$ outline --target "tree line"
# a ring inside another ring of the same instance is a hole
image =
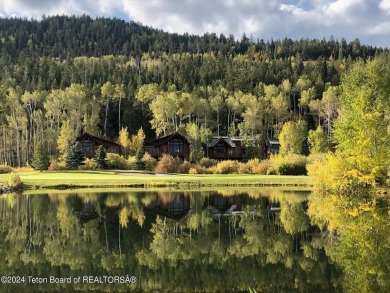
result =
[[[350,46],[332,39],[325,41],[312,40],[288,41],[255,42],[243,36],[241,41],[232,41],[233,50],[225,50],[224,42],[213,42],[215,49],[211,49],[210,34],[202,37],[185,35],[178,37],[176,42],[182,50],[155,49],[160,39],[169,42],[177,36],[132,23],[126,23],[117,19],[92,19],[86,16],[78,17],[44,17],[41,21],[17,19],[0,19],[1,66],[3,70],[0,74],[0,163],[15,166],[23,166],[31,162],[34,146],[43,141],[52,157],[57,157],[64,153],[76,136],[85,132],[115,140],[120,136],[121,129],[127,129],[130,136],[143,127],[147,140],[176,131],[184,133],[199,146],[211,135],[239,135],[254,138],[260,144],[266,137],[278,137],[285,122],[304,120],[310,130],[322,125],[328,137],[328,142],[332,141],[332,127],[340,101],[340,83],[343,75],[359,60],[369,59],[385,50],[356,44]],[[104,33],[110,36],[109,43],[118,47],[122,39],[132,40],[144,35],[152,40],[136,54],[119,50],[96,52],[88,50],[80,43],[71,43],[77,40],[91,40]],[[189,48],[190,40],[207,43],[202,50],[195,51]],[[53,51],[58,38],[62,40],[63,53],[49,53],[42,48]],[[21,35],[34,36],[28,53]],[[9,38],[13,39],[14,51],[9,51]],[[124,34],[119,28],[129,28],[129,35]],[[302,47],[311,48],[308,52],[322,52],[309,55]],[[289,54],[274,53],[285,51]],[[81,31],[87,34],[80,37]]]
[[[155,54],[159,56],[163,53],[171,54],[188,52],[193,54],[198,53],[221,52],[225,55],[230,54],[234,55],[246,53],[251,46],[257,51],[263,52],[270,58],[283,58],[300,54],[305,60],[316,59],[322,56],[332,56],[336,59],[351,56],[355,58],[372,56],[383,49],[368,45],[362,44],[356,39],[349,43],[343,38],[339,41],[330,36],[329,40],[309,39],[294,40],[287,38],[280,40],[268,40],[248,38],[244,33],[239,40],[232,35],[226,36],[222,33],[218,36],[214,33],[206,33],[202,36],[186,34],[169,33],[134,22],[126,22],[117,18],[112,19],[99,17],[94,19],[86,15],[80,16],[57,16],[49,17],[43,16],[41,20],[14,18],[0,18],[0,50],[3,55],[8,55],[15,59],[22,55],[33,56],[46,56],[63,58],[81,56],[125,55],[126,56],[141,57],[143,53]]]

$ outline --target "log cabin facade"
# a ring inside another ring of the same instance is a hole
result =
[[[76,138],[75,142],[79,142],[84,151],[85,155],[85,157],[90,158],[94,157],[97,149],[101,145],[104,147],[107,153],[112,153],[121,154],[121,145],[117,144],[117,143],[100,138],[92,135],[86,132],[80,136]]]
[[[246,148],[244,144],[244,139],[240,137],[232,137],[232,138],[225,136],[214,136],[210,140],[205,147],[205,156],[211,159],[222,160],[242,160],[246,152]],[[251,138],[250,140],[253,145],[253,141]]]
[[[144,148],[145,153],[149,153],[153,158],[158,159],[164,154],[168,154],[175,157],[179,157],[184,160],[189,160],[190,150],[190,144],[186,137],[177,132],[176,133],[145,143]]]

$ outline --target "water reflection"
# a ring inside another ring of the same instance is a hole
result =
[[[148,192],[92,193],[55,193],[35,195],[8,195],[0,198],[0,233],[1,275],[46,277],[109,276],[137,276],[136,284],[83,283],[73,284],[20,284],[13,286],[0,284],[1,292],[14,291],[17,287],[18,292],[88,290],[115,292],[166,290],[176,290],[180,292],[206,291],[211,292],[247,291],[250,287],[260,292],[329,292],[340,291],[343,287],[352,291],[360,280],[352,280],[346,272],[356,269],[348,258],[348,252],[360,253],[355,241],[364,241],[367,255],[363,260],[356,256],[357,264],[363,266],[355,272],[365,273],[363,262],[369,259],[382,270],[370,266],[370,277],[377,277],[376,293],[388,287],[389,266],[374,257],[378,251],[389,261],[389,235],[388,216],[382,220],[378,213],[373,214],[369,208],[377,209],[378,205],[339,210],[333,210],[328,198],[310,196],[306,193],[273,190],[223,191],[205,192],[176,192],[170,191]],[[354,220],[351,225],[347,221],[351,216]],[[349,238],[350,228],[355,233]],[[367,282],[365,289],[372,289]],[[372,226],[360,226],[364,222]]]

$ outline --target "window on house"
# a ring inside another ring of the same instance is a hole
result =
[[[81,145],[86,155],[93,155],[94,149],[94,143],[92,141],[88,140],[82,140],[84,141],[80,141],[80,145]]]
[[[117,149],[115,148],[110,148],[109,151],[111,153],[118,153]]]
[[[150,154],[154,153],[153,152],[153,148],[151,147],[146,147],[146,152]]]
[[[226,148],[223,146],[217,146],[214,148],[214,152],[219,154],[223,154],[226,153]]]
[[[179,153],[183,153],[184,151],[184,145],[182,140],[178,139],[173,139],[169,144],[170,149],[170,153],[172,154]]]

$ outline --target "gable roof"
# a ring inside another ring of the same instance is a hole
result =
[[[111,147],[120,147],[122,146],[114,142],[106,140],[105,139],[94,136],[86,132],[83,133],[83,134],[77,137],[75,141],[80,141],[84,138],[88,138],[93,141],[97,144],[106,146]]]
[[[214,147],[218,142],[222,142],[222,141],[230,147],[234,148],[235,147],[237,146],[236,143],[241,143],[241,146],[243,141],[248,141],[252,142],[252,145],[255,146],[254,143],[254,139],[252,138],[233,137],[224,136],[213,136],[209,142],[207,143],[207,147]]]
[[[273,146],[280,146],[280,144],[279,139],[271,138],[267,138],[265,141],[266,145]]]
[[[145,146],[157,146],[162,145],[177,137],[178,137],[184,140],[189,144],[189,142],[185,136],[180,134],[180,133],[177,132],[173,133],[173,134],[156,139],[145,143]]]
[[[226,137],[219,136],[221,137],[215,136],[217,137],[212,137],[211,141],[208,144],[207,142],[207,147],[213,147],[219,143],[220,142],[222,142],[232,148],[236,147],[236,144],[232,141],[230,137],[224,136]]]

